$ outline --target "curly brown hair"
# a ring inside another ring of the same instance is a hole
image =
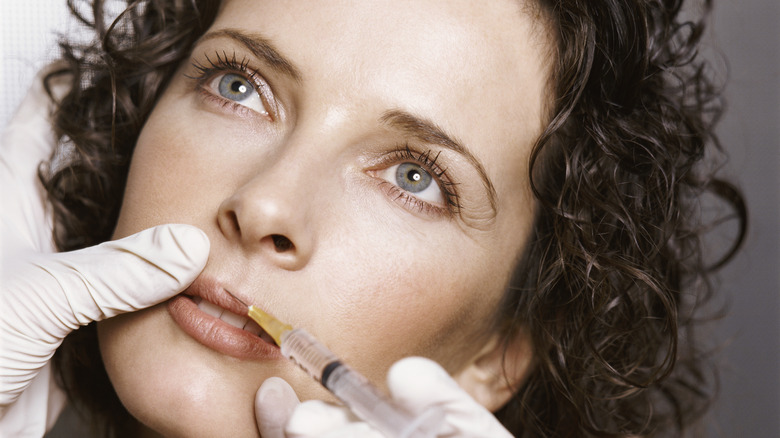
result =
[[[708,275],[731,257],[743,239],[747,214],[741,196],[733,186],[716,178],[704,166],[705,149],[720,149],[712,130],[722,110],[719,92],[696,53],[704,22],[680,19],[681,0],[536,0],[555,46],[551,87],[554,91],[549,124],[531,154],[530,179],[540,206],[533,235],[502,305],[500,322],[509,335],[520,332],[530,335],[536,361],[531,375],[497,416],[516,436],[617,436],[682,434],[710,403],[715,381],[694,332],[700,306],[712,296]],[[48,77],[72,74],[74,87],[58,104],[54,127],[70,149],[68,164],[40,173],[56,213],[55,241],[61,251],[86,247],[109,239],[117,218],[129,162],[138,133],[166,84],[195,41],[213,21],[220,3],[206,0],[129,0],[127,10],[107,27],[103,0],[91,0],[91,20],[70,0],[71,11],[98,35],[93,43],[62,42],[66,66]],[[120,434],[132,421],[114,393],[101,362],[93,324],[70,335],[54,357],[63,385],[78,405],[100,420],[104,434]],[[731,206],[739,223],[733,246],[722,259],[707,267],[701,251],[704,227],[696,213],[704,193],[712,193]],[[712,3],[704,0],[705,17]]]

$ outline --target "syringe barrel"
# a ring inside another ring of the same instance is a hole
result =
[[[320,381],[324,371],[328,364],[338,361],[338,358],[326,347],[303,329],[295,329],[290,331],[284,332],[281,336],[281,343],[280,348],[282,355],[296,362],[302,369],[308,373],[316,380]]]
[[[403,410],[396,405],[384,394],[364,377],[346,365],[339,362],[339,366],[330,373],[325,383],[327,388],[356,414],[360,418],[371,424],[388,437],[397,438],[432,438],[437,436],[435,432],[443,419],[439,412],[427,411],[423,415],[416,417]]]
[[[438,410],[430,410],[416,417],[395,405],[389,398],[359,373],[343,363],[327,348],[302,329],[295,329],[283,334],[281,338],[281,351],[284,356],[290,358],[328,389],[360,418],[371,424],[388,437],[397,438],[428,438],[437,436],[435,432],[444,417]]]

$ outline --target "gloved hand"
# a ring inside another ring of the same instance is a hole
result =
[[[83,325],[127,312],[139,310],[161,302],[186,288],[202,270],[208,257],[209,243],[205,234],[197,228],[185,225],[162,225],[123,239],[68,253],[30,254],[20,259],[3,259],[2,293],[0,297],[0,337],[3,341],[0,357],[0,411],[4,409],[14,401],[30,382],[38,370],[49,361],[56,349],[67,334]]]
[[[388,388],[393,399],[411,413],[418,415],[431,408],[437,408],[444,412],[444,418],[438,436],[498,437],[513,437],[487,409],[480,405],[453,380],[441,366],[431,360],[417,357],[409,357],[396,362],[388,373]],[[299,403],[292,388],[283,379],[271,378],[265,381],[257,392],[255,410],[260,432],[263,438],[346,437],[383,437],[380,433],[358,419],[346,408],[316,400]]]
[[[118,241],[70,253],[53,254],[52,227],[44,190],[37,178],[37,166],[52,155],[56,142],[49,123],[50,104],[39,76],[4,133],[0,145],[0,192],[2,208],[0,214],[0,361],[0,436],[42,436],[53,423],[64,404],[64,396],[54,383],[48,361],[64,336],[82,324],[156,304],[177,293],[188,285],[202,269],[208,256],[209,243],[205,235],[194,227],[179,225],[158,227]],[[54,95],[62,95],[67,89],[67,78],[54,86]]]
[[[14,258],[19,252],[30,251],[41,253],[55,252],[52,234],[51,208],[47,208],[45,191],[37,176],[38,165],[51,156],[57,143],[48,117],[53,108],[49,98],[43,88],[42,79],[48,70],[57,66],[50,66],[33,79],[31,88],[0,137],[0,206],[0,248],[2,255],[0,262],[0,273],[8,271],[4,266],[5,261]],[[41,437],[54,423],[65,404],[65,394],[55,383],[51,375],[51,367],[46,365],[12,407],[2,407],[6,414],[0,418],[0,435],[20,437]],[[68,78],[63,78],[54,88],[54,94],[61,96],[69,89]],[[4,339],[0,338],[0,348],[4,348]],[[5,293],[0,284],[0,294]]]

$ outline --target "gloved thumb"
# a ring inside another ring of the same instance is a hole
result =
[[[490,411],[476,401],[436,362],[422,357],[407,357],[396,362],[388,371],[388,388],[394,399],[411,412],[419,414],[436,407],[444,412],[445,420],[440,432],[445,436],[498,437],[513,437],[500,423]]]
[[[260,433],[263,438],[284,438],[285,434],[284,430],[287,423],[293,412],[300,402],[292,387],[284,380],[278,377],[270,377],[264,381],[256,394],[255,401],[255,413],[256,419]]]

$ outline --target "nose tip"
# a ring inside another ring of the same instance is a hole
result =
[[[223,202],[219,209],[217,221],[219,229],[227,239],[243,248],[246,252],[260,255],[270,262],[285,270],[298,270],[306,264],[313,248],[312,236],[306,222],[305,209],[298,203],[294,203],[287,197],[249,188],[239,191]]]

